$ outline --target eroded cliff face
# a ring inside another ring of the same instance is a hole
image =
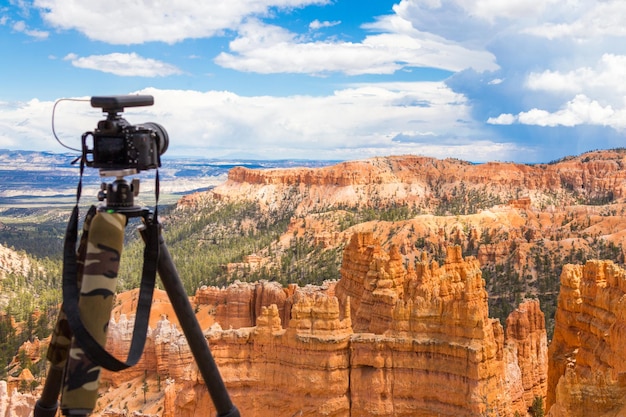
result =
[[[194,299],[198,316],[211,315],[213,323],[205,334],[233,401],[243,415],[257,417],[282,415],[339,416],[460,416],[525,414],[534,396],[545,396],[546,336],[542,314],[536,301],[526,301],[511,316],[506,336],[499,322],[488,317],[487,298],[477,259],[461,257],[460,248],[451,248],[443,266],[422,258],[415,268],[406,268],[397,250],[384,251],[370,233],[356,233],[345,250],[341,281],[315,286],[282,288],[273,282],[237,283],[222,289],[208,287],[198,290]],[[144,356],[138,366],[117,374],[104,373],[98,413],[111,416],[129,409],[141,410],[142,415],[161,414],[165,417],[183,417],[214,414],[212,403],[180,329],[163,314],[150,332]],[[125,315],[116,314],[109,331],[114,337],[110,349],[123,356],[130,342],[132,323]],[[142,404],[140,387],[146,383],[150,386],[147,404]]]
[[[444,265],[420,261],[415,270],[405,271],[400,254],[392,249],[388,254],[380,250],[380,245],[371,241],[372,236],[355,234],[344,255],[342,278],[335,289],[339,300],[350,300],[353,313],[354,330],[360,334],[353,339],[353,382],[351,392],[353,404],[352,415],[412,415],[416,416],[441,415],[479,415],[493,409],[509,413],[512,402],[509,393],[501,388],[504,384],[506,367],[503,354],[504,338],[501,324],[488,318],[487,297],[477,260],[473,258],[462,259],[459,247],[450,247]],[[360,294],[352,289],[361,286],[365,289]],[[381,381],[376,385],[372,385],[370,380]],[[363,283],[352,281],[358,276]]]
[[[561,291],[559,296],[554,337],[549,349],[549,365],[547,406],[551,417],[566,416],[617,416],[626,414],[626,347],[626,271],[609,261],[589,261],[584,265],[566,265],[561,276]]]
[[[30,393],[21,393],[15,388],[13,388],[11,393],[9,393],[9,387],[6,381],[0,381],[0,417],[19,417],[32,415],[32,410],[38,397]]]
[[[4,279],[7,274],[14,274],[26,276],[31,272],[32,265],[28,257],[2,245],[0,245],[0,279]]]
[[[432,158],[409,155],[382,157],[346,162],[324,168],[304,168],[259,170],[237,167],[230,171],[227,182],[215,188],[214,192],[219,198],[253,199],[270,208],[282,205],[279,197],[285,189],[293,189],[294,195],[290,203],[297,207],[296,213],[300,214],[324,207],[334,207],[342,205],[361,207],[372,206],[372,196],[376,196],[376,205],[399,203],[419,206],[427,210],[435,204],[448,198],[460,187],[465,191],[487,191],[505,201],[518,198],[520,192],[532,198],[536,205],[547,203],[557,196],[564,204],[573,204],[580,195],[590,199],[618,199],[626,196],[626,154],[616,151],[599,151],[549,164],[526,165],[520,164],[492,162],[478,165],[454,159],[439,160]],[[194,204],[194,197],[185,199],[184,204]]]
[[[536,398],[544,398],[547,392],[548,370],[548,346],[546,337],[545,318],[537,301],[525,301],[515,310],[509,316],[506,321],[505,342],[505,359],[508,369],[506,373],[508,390],[511,394],[514,409],[527,409],[532,406]]]
[[[177,212],[190,213],[209,199],[214,203],[250,201],[267,210],[265,214],[288,213],[291,221],[286,231],[275,242],[254,252],[255,258],[229,265],[228,271],[245,281],[260,268],[280,268],[280,257],[290,253],[300,240],[325,249],[344,248],[354,232],[372,232],[388,252],[393,245],[407,263],[414,263],[416,245],[429,253],[431,258],[443,263],[447,245],[461,245],[463,254],[475,256],[481,266],[492,301],[492,313],[504,322],[506,313],[517,306],[518,300],[530,296],[540,296],[544,301],[550,335],[553,327],[559,276],[563,264],[598,258],[623,261],[626,244],[626,201],[624,197],[626,153],[622,150],[593,152],[549,164],[527,165],[500,163],[473,164],[451,159],[442,160],[408,155],[347,162],[328,167],[258,170],[234,168],[227,182],[204,194],[198,194],[181,203]],[[334,269],[323,277],[333,279],[338,275]],[[514,294],[503,295],[511,287]],[[379,216],[363,215],[375,211]],[[341,261],[337,255],[335,265]]]
[[[488,318],[486,293],[476,258],[462,258],[458,248],[450,248],[442,266],[421,256],[415,266],[406,268],[395,250],[385,251],[371,233],[356,233],[345,250],[341,281],[320,287],[282,287],[273,282],[237,283],[222,289],[208,287],[200,289],[193,298],[199,319],[212,324],[206,327],[206,337],[235,404],[246,416],[303,415],[353,416],[502,415],[524,415],[536,397],[547,397],[548,416],[618,416],[626,414],[625,342],[626,316],[624,305],[626,289],[626,271],[609,261],[590,261],[583,265],[565,265],[562,275],[554,339],[547,349],[544,316],[535,300],[524,301],[507,319],[505,333],[500,323]],[[162,292],[157,291],[145,353],[139,365],[121,373],[104,373],[101,387],[102,395],[95,415],[124,417],[130,408],[138,416],[182,417],[214,414],[210,399],[185,340]],[[136,299],[136,292],[120,294],[110,327],[109,349],[123,357],[130,343],[133,316],[128,316]],[[26,415],[36,397],[0,389],[0,415]],[[35,342],[26,346],[29,357],[41,357],[37,350],[46,345]],[[147,404],[141,401],[143,383],[149,385]]]
[[[341,310],[337,299],[320,288],[292,288],[294,292],[289,301],[282,304],[291,304],[289,324],[282,324],[278,305],[260,306],[254,327],[224,328],[216,323],[204,332],[233,401],[244,416],[270,416],[293,415],[301,410],[306,415],[350,415],[349,387],[350,377],[350,340],[352,333],[349,313]],[[165,417],[215,416],[213,404],[180,329],[172,324],[163,316],[149,336],[145,354],[135,370],[128,370],[116,374],[106,373],[102,382],[107,388],[99,403],[98,413],[136,409],[152,412],[159,411]],[[131,386],[141,386],[145,373],[153,388],[157,379],[162,380],[158,394],[153,393],[153,404],[148,407],[139,401],[132,402],[133,395],[120,395]],[[119,331],[119,326],[127,328],[127,322],[111,322],[111,332],[124,337],[116,343],[123,349],[127,349],[130,342],[130,334]],[[252,291],[237,293],[247,295],[249,304],[253,305],[255,284],[235,284],[239,287],[248,285]],[[227,290],[221,294],[228,297]]]

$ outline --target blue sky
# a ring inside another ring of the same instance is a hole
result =
[[[626,3],[621,1],[569,0],[263,0],[139,0],[114,3],[89,0],[0,0],[0,148],[64,152],[51,135],[50,121],[54,102],[61,98],[84,99],[97,95],[152,94],[155,106],[127,109],[123,116],[132,124],[150,121],[163,125],[171,137],[167,156],[200,156],[211,158],[302,159],[346,160],[388,155],[415,154],[472,161],[546,162],[591,150],[626,146]],[[55,127],[64,144],[78,148],[82,132],[93,130],[103,115],[86,101],[61,101],[56,108]]]

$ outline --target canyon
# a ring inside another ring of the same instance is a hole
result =
[[[228,180],[211,191],[184,196],[164,225],[178,217],[189,218],[208,201],[255,201],[269,214],[287,210],[293,215],[284,232],[268,246],[244,255],[241,262],[223,266],[233,277],[227,286],[200,286],[190,299],[234,403],[245,416],[291,415],[362,416],[533,416],[539,399],[550,416],[622,416],[626,401],[623,301],[626,273],[618,263],[623,264],[626,153],[616,150],[595,152],[543,165],[496,163],[476,165],[460,161],[407,156],[348,162],[329,167],[256,170],[236,167],[229,171]],[[216,414],[165,293],[156,291],[146,348],[140,364],[124,372],[103,374],[96,415],[185,417]],[[296,239],[304,239],[325,250],[341,249],[341,262],[337,278],[314,285],[283,284],[266,280],[246,282],[247,273],[276,264],[276,254],[288,252]],[[137,291],[118,293],[109,329],[108,349],[122,358],[129,348]],[[397,209],[400,205],[411,214],[400,219],[351,221],[354,212]],[[23,374],[8,379],[3,404],[14,398],[21,404],[33,397],[18,390]],[[24,346],[33,361],[39,360],[47,342],[37,340]],[[515,305],[498,319],[491,316],[491,308],[504,300]],[[514,279],[503,283],[496,274],[504,265],[515,272]],[[546,282],[558,270],[556,292]],[[609,253],[614,260],[595,259]],[[513,295],[505,298],[502,286]],[[558,262],[546,255],[559,254]],[[243,225],[253,231],[254,223]]]

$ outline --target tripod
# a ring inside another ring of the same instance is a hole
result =
[[[133,365],[140,359],[144,346],[156,272],[160,277],[217,412],[217,417],[239,417],[239,411],[232,403],[193,310],[161,233],[156,212],[134,205],[133,197],[138,195],[139,180],[134,179],[130,185],[123,177],[129,172],[117,172],[117,179],[111,184],[103,183],[98,199],[107,203],[90,209],[85,218],[79,249],[75,249],[78,225],[78,201],[69,222],[65,241],[63,279],[63,304],[59,314],[47,355],[50,366],[41,396],[35,405],[34,417],[55,417],[59,406],[58,398],[61,393],[61,408],[63,415],[81,417],[89,415],[95,406],[101,367],[117,372]],[[140,232],[145,244],[144,264],[133,337],[127,361],[123,362],[110,355],[104,348],[123,243],[124,230],[129,218],[141,217],[143,224]],[[79,182],[77,200],[80,198],[81,182]],[[158,200],[158,172],[156,195]]]

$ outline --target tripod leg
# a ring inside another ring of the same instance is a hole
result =
[[[47,354],[47,359],[50,363],[50,365],[42,393],[35,405],[34,413],[34,417],[52,417],[56,416],[58,408],[58,397],[61,391],[63,381],[64,371],[72,336],[63,310],[61,308]]]
[[[34,417],[52,417],[56,416],[59,405],[58,398],[63,386],[64,372],[68,357],[73,335],[66,317],[65,309],[61,306],[52,335],[50,344],[47,351],[46,358],[50,365],[42,393],[35,405],[34,412]],[[78,250],[78,262],[77,286],[80,288],[85,255],[87,250],[89,226],[96,213],[95,207],[91,207],[84,219],[83,232]]]
[[[189,345],[195,360],[211,396],[219,417],[240,417],[239,411],[232,403],[209,348],[208,343],[201,329],[165,243],[161,235],[159,241],[160,254],[159,252],[158,272]]]

